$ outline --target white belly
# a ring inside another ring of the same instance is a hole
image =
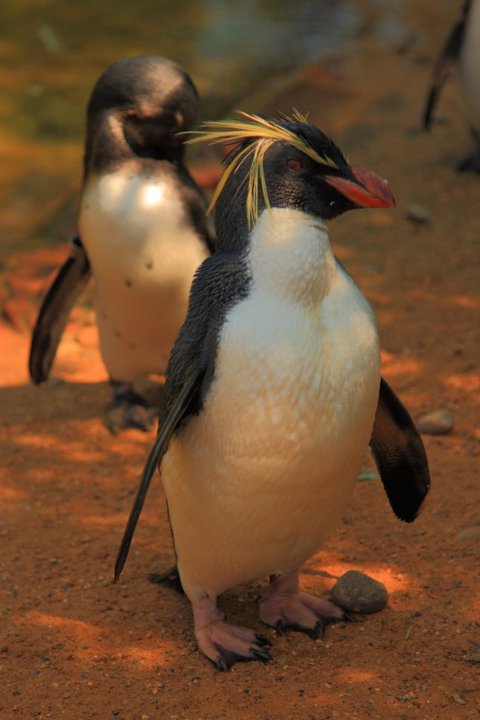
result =
[[[379,378],[379,350],[375,325],[365,300],[343,272],[337,269],[329,296],[315,309],[252,294],[233,309],[221,337],[214,380],[202,413],[187,425],[172,442],[162,465],[162,476],[167,495],[181,578],[186,592],[193,601],[207,594],[212,597],[236,584],[296,568],[320,547],[333,524],[337,522],[355,483],[370,438],[378,396]]]
[[[480,0],[473,0],[469,15],[468,25],[461,52],[459,72],[464,105],[471,125],[478,131],[480,131]]]
[[[133,174],[129,177],[123,173],[113,174],[93,179],[84,192],[79,223],[80,235],[91,263],[95,284],[95,300],[101,353],[111,377],[116,380],[132,381],[153,372],[160,373],[165,370],[170,350],[186,314],[189,290],[194,272],[208,253],[188,220],[181,202],[174,189],[165,183]]]

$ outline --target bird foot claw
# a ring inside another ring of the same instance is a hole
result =
[[[281,634],[289,629],[306,633],[313,639],[319,639],[323,638],[325,627],[330,624],[341,621],[345,619],[343,610],[329,601],[321,599],[307,593],[301,592],[298,587],[298,579],[296,574],[283,577],[275,578],[263,592],[260,607],[260,619],[266,624],[273,627]]]
[[[114,386],[114,396],[108,414],[107,425],[112,434],[116,434],[123,429],[137,429],[146,432],[150,430],[153,426],[157,413],[156,409],[148,406],[143,398],[128,385],[121,385],[119,386]]]
[[[216,607],[213,601],[208,598],[203,598],[199,603],[193,606],[195,634],[200,651],[222,671],[227,671],[237,662],[258,660],[266,662],[272,659],[267,647],[270,643],[268,639],[246,628],[229,624],[224,621],[223,615]]]

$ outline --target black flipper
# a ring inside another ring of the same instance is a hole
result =
[[[204,373],[197,369],[190,374],[177,398],[173,404],[165,421],[160,427],[155,441],[148,456],[143,472],[138,490],[127,523],[116,560],[114,574],[114,583],[118,580],[127,558],[131,543],[144,503],[152,478],[160,463],[162,458],[166,451],[172,435],[187,413],[193,397],[200,387]]]
[[[166,382],[159,409],[159,432],[146,462],[138,490],[121,543],[115,566],[114,583],[118,579],[125,563],[133,536],[151,480],[165,453],[172,435],[188,418],[201,412],[203,401],[213,379],[218,336],[228,309],[245,296],[248,289],[249,277],[244,258],[237,253],[217,253],[206,259],[197,271],[192,284],[187,315],[171,353],[166,374]]]
[[[411,523],[417,516],[430,487],[430,478],[427,459],[422,440],[407,410],[383,378],[381,378],[379,398],[370,445],[389,501],[394,512],[398,518]]]
[[[72,252],[58,272],[42,303],[33,332],[29,358],[29,370],[32,381],[36,384],[44,382],[48,377],[64,330],[70,313],[74,305],[85,286],[91,274],[89,260],[79,238],[75,237],[72,241]]]
[[[426,131],[430,129],[434,110],[442,88],[450,72],[453,65],[458,58],[463,41],[471,0],[466,0],[463,5],[461,11],[460,16],[451,31],[439,57],[435,64],[433,71],[423,117],[423,127]]]

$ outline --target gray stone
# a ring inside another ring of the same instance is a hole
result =
[[[352,570],[345,573],[337,582],[332,589],[330,597],[331,601],[346,610],[352,612],[371,613],[380,611],[386,607],[388,600],[388,595],[385,586],[380,582],[358,571]]]
[[[416,425],[419,432],[427,434],[447,434],[451,432],[454,426],[454,418],[451,412],[446,409],[439,409],[423,415],[417,421]]]
[[[410,204],[405,212],[406,218],[412,222],[419,224],[427,224],[431,222],[431,213],[426,209],[419,205],[415,204]]]
[[[457,534],[457,539],[463,541],[480,539],[480,527],[476,526],[464,530]]]
[[[472,645],[467,653],[463,657],[464,662],[475,664],[480,664],[480,642]]]

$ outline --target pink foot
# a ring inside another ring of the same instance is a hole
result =
[[[216,665],[219,670],[226,671],[237,661],[258,660],[268,661],[272,658],[265,646],[270,644],[266,638],[246,628],[228,624],[224,620],[224,615],[217,608],[213,600],[206,597],[193,606],[195,634],[198,646],[202,653]]]
[[[288,629],[304,632],[314,639],[319,639],[323,637],[324,631],[326,625],[346,619],[342,609],[330,602],[300,591],[298,581],[298,573],[293,573],[286,576],[273,576],[269,586],[263,591],[260,606],[260,618],[266,624],[275,628],[280,633]]]

